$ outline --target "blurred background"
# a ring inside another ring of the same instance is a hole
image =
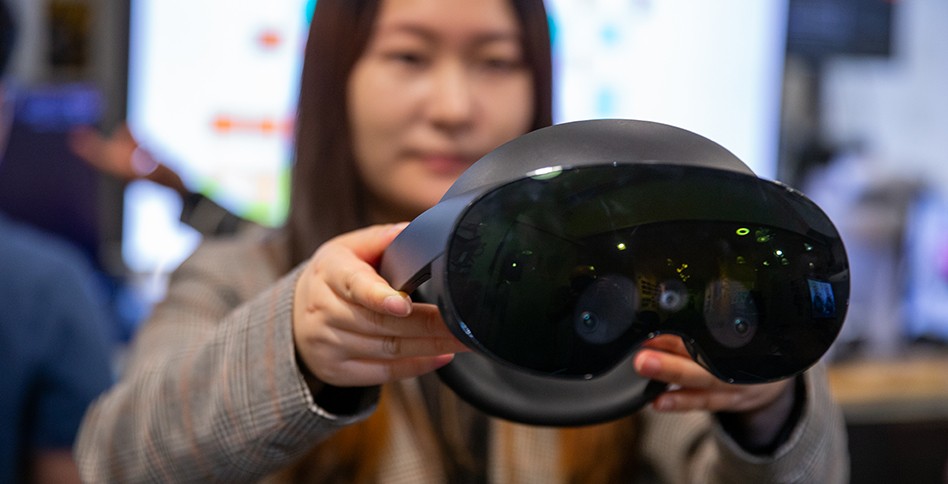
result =
[[[850,426],[854,482],[890,482],[897,478],[943,483],[948,455],[948,94],[948,2],[941,0],[547,0],[554,43],[556,121],[613,117],[655,120],[690,129],[721,143],[748,163],[760,175],[798,188],[823,207],[842,232],[852,264],[852,300],[844,331],[828,356],[834,391],[844,406]],[[125,183],[96,171],[69,150],[68,137],[74,127],[91,125],[106,133],[127,121],[134,136],[158,160],[178,172],[189,190],[200,193],[241,217],[265,225],[280,225],[286,210],[295,91],[305,33],[314,0],[12,0],[23,31],[13,67],[18,86],[16,113],[7,155],[0,167],[0,208],[14,217],[65,237],[79,246],[98,269],[114,313],[116,345],[124,345],[163,294],[168,275],[200,242],[202,235],[179,220],[183,201],[175,191],[144,180]]]

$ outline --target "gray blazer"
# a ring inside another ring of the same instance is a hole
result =
[[[375,407],[372,400],[352,415],[334,415],[317,406],[296,364],[291,327],[294,284],[298,270],[281,275],[268,252],[265,231],[254,229],[237,238],[205,242],[173,275],[167,296],[136,336],[121,380],[91,407],[82,425],[76,451],[83,479],[88,482],[264,482],[337,430],[367,417]],[[849,464],[845,428],[840,410],[830,397],[824,370],[819,365],[805,374],[806,401],[800,420],[785,443],[770,456],[753,455],[741,448],[709,413],[661,414],[645,409],[640,414],[642,475],[630,476],[627,482],[706,483],[768,482],[843,483],[848,481]],[[556,430],[488,420],[487,472],[491,482],[558,483]],[[382,459],[379,481],[390,483],[438,483],[446,480],[439,466],[424,449],[432,449],[423,432],[414,431],[407,409],[425,406],[418,381],[414,379],[396,383],[398,400],[391,408],[392,426]]]

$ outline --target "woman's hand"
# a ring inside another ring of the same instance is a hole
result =
[[[456,352],[468,351],[467,347],[455,338],[443,322],[436,307],[428,304],[412,304],[408,296],[392,288],[377,272],[374,267],[387,247],[405,225],[399,224],[366,228],[341,235],[323,244],[309,261],[296,284],[293,314],[294,343],[301,361],[320,382],[342,387],[375,385],[428,373],[450,362]]]
[[[680,338],[669,335],[663,335],[648,341],[634,359],[634,364],[638,373],[644,377],[669,383],[672,388],[655,399],[652,405],[657,411],[682,411],[701,410],[738,414],[742,440],[754,445],[764,445],[774,439],[790,415],[794,404],[793,379],[763,384],[741,385],[729,384],[716,378],[692,359]]]

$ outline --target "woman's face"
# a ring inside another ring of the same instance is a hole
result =
[[[524,61],[520,28],[509,0],[383,0],[366,50],[355,64],[348,82],[348,107],[357,165],[369,193],[366,200],[370,222],[408,220],[435,204],[460,174],[475,161],[494,148],[528,130],[534,113],[532,75]]]

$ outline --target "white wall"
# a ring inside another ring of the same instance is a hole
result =
[[[894,57],[887,60],[834,60],[826,66],[822,96],[823,104],[821,113],[829,140],[841,143],[859,143],[866,149],[867,159],[883,177],[888,173],[923,177],[948,191],[948,2],[941,0],[902,0],[896,3],[894,42]]]

